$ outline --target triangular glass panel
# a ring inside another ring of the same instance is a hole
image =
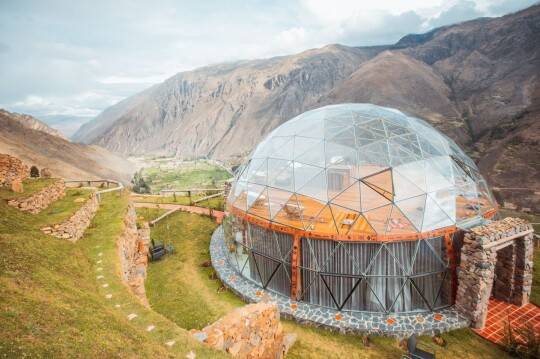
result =
[[[412,277],[411,280],[414,284],[418,292],[422,294],[423,298],[427,303],[429,307],[433,308],[436,306],[437,298],[439,294],[441,287],[442,282],[445,276],[444,272],[437,273],[423,276]]]
[[[422,160],[422,153],[421,151],[415,135],[405,135],[403,136],[399,136],[388,139],[389,150],[390,154],[390,161],[392,166],[397,166],[411,162]]]
[[[408,219],[400,210],[396,205],[393,205],[391,213],[389,217],[387,225],[386,234],[404,234],[413,233],[417,232],[415,227]]]
[[[272,220],[276,215],[287,203],[292,195],[292,193],[284,190],[276,189],[269,187],[268,190],[268,198],[270,214]]]
[[[375,235],[376,233],[372,226],[369,223],[363,215],[360,215],[352,225],[348,234],[358,234],[371,235]]]
[[[358,177],[357,168],[357,152],[353,148],[338,144],[329,142],[327,142],[325,151],[326,153],[326,167],[335,169],[336,171],[340,171],[345,172],[347,176],[354,177]]]
[[[250,183],[248,183],[247,190],[247,207],[250,208],[253,204],[259,197],[262,192],[266,187],[261,185]]]
[[[444,146],[436,139],[432,139],[425,137],[422,135],[417,135],[419,144],[423,154],[423,158],[427,159],[431,157],[438,156],[447,155]]]
[[[424,211],[424,218],[422,227],[422,231],[429,231],[443,228],[449,226],[456,224],[437,204],[430,196],[427,196],[426,201],[426,205]]]
[[[270,212],[268,202],[268,197],[266,189],[261,192],[260,196],[256,199],[248,209],[248,213],[252,214],[265,219],[270,220]]]
[[[234,207],[245,212],[246,210],[247,212],[247,190],[245,190],[240,193],[237,196],[233,204],[233,208]]]
[[[320,138],[316,139],[317,138],[308,138],[301,135],[295,137],[294,146],[294,157],[295,159],[307,152],[309,150],[313,148],[318,145],[321,145],[322,141]]]
[[[317,217],[310,219],[304,216],[304,223],[307,231],[313,231],[330,235],[339,234],[331,211],[329,207],[325,206],[317,216]]]
[[[360,213],[346,208],[334,205],[330,205],[330,206],[339,234],[347,234],[350,230],[356,221],[360,217]]]
[[[320,167],[313,166],[302,163],[294,162],[294,190],[297,191],[316,176],[321,173],[324,169]]]
[[[416,252],[417,254],[417,249],[418,241],[397,241],[395,242],[389,242],[385,244],[387,252],[393,257],[395,261],[400,267],[400,271],[396,273],[395,271],[392,273],[402,275],[410,275],[413,265]]]
[[[342,169],[330,168],[326,170],[327,178],[327,189],[328,199],[334,198],[339,194],[345,190],[358,180],[349,176],[349,171]]]
[[[407,282],[407,278],[388,278],[386,282],[386,287],[385,306],[387,312],[399,312],[410,311],[410,288],[406,286]]]
[[[373,189],[364,183],[360,182],[361,203],[362,211],[365,212],[375,208],[381,207],[387,205],[391,203],[386,197],[377,192]]]
[[[407,218],[415,227],[418,232],[422,232],[422,225],[423,221],[427,195],[422,195],[420,196],[414,197],[397,202],[396,204]]]
[[[246,175],[246,180],[254,183],[254,179],[257,178],[264,177],[264,179],[266,179],[267,167],[267,162],[266,158],[263,159],[260,158],[256,159],[251,159],[248,169],[244,172]],[[258,171],[262,171],[262,173],[258,175],[257,174]]]
[[[296,190],[297,193],[314,198],[323,202],[328,202],[327,191],[327,182],[326,171],[323,170],[318,174],[311,179],[305,184],[303,186]]]
[[[390,167],[390,162],[388,144],[386,140],[375,142],[358,148],[357,150],[358,166],[358,175],[360,178],[365,177],[383,170]]]
[[[285,190],[293,192],[294,188],[293,163],[292,161],[278,160],[269,158],[268,161],[268,186]]]
[[[360,191],[360,185],[358,181],[355,181],[354,183],[331,199],[331,203],[337,205],[350,209],[354,211],[361,212]]]
[[[433,157],[425,160],[426,166],[426,174],[427,188],[428,192],[431,192],[446,188],[453,187],[454,185],[454,181],[452,169],[452,162],[448,156],[440,156],[438,157]]]
[[[384,303],[385,302],[386,294],[385,292],[386,288],[385,284],[387,280],[383,277],[367,277],[366,280],[368,291],[365,304],[367,311],[378,312],[385,312],[386,310]]]
[[[269,151],[266,155],[269,157],[278,159],[289,160],[293,160],[294,140],[294,136],[277,136],[270,138],[270,146],[271,146]]]
[[[304,224],[304,228],[309,228],[310,223],[315,219],[326,205],[326,202],[322,202],[312,198],[297,193],[296,197],[299,205],[302,211]]]
[[[440,254],[436,254],[430,244],[425,240],[419,240],[418,245],[417,252],[415,256],[414,262],[411,273],[412,275],[416,275],[424,273],[428,273],[445,270],[446,266],[440,257]]]
[[[410,134],[412,133],[410,129],[396,124],[391,121],[385,120],[383,120],[385,130],[386,130],[387,137],[391,137],[405,135]]]
[[[291,263],[291,257],[293,246],[292,236],[288,235],[282,233],[274,232],[274,237],[276,241],[280,253],[280,257],[283,261],[287,263]]]
[[[304,206],[299,203],[295,194],[292,194],[286,202],[278,212],[273,216],[272,220],[277,223],[285,225],[299,229],[304,229],[303,221],[304,211]]]
[[[385,234],[389,216],[391,212],[392,206],[391,204],[371,210],[363,213],[365,217],[373,229],[379,234]]]
[[[354,130],[352,126],[348,125],[348,126],[341,128],[341,130],[337,129],[335,133],[326,137],[325,138],[327,143],[330,143],[354,149],[356,146],[356,141],[354,133]]]
[[[320,141],[310,148],[303,153],[296,155],[295,153],[295,161],[298,162],[310,165],[321,167],[325,167],[325,140]]]
[[[388,169],[376,174],[371,175],[367,177],[362,178],[361,181],[367,185],[372,189],[389,200],[389,201],[393,201],[393,193],[394,193],[392,177],[392,173],[391,169]]]
[[[395,202],[425,194],[425,192],[413,182],[399,172],[396,167],[392,170],[394,189],[394,200]],[[422,172],[420,177],[425,177]]]
[[[456,190],[453,188],[445,188],[447,189],[442,189],[428,194],[428,196],[434,200],[437,204],[454,223],[456,220]]]

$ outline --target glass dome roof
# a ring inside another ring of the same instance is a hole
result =
[[[369,104],[342,104],[324,107],[303,113],[278,127],[259,144],[239,172],[228,200],[229,209],[277,224],[317,233],[333,235],[369,234],[388,235],[427,232],[456,225],[466,227],[496,212],[496,203],[475,164],[453,141],[422,120],[404,114],[397,110]]]

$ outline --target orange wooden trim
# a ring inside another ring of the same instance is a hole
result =
[[[497,207],[484,213],[483,216],[485,219],[489,219],[495,216],[495,215],[498,211]]]
[[[448,232],[444,237],[445,242],[447,250],[447,255],[449,260],[449,264],[451,272],[451,294],[450,303],[454,304],[457,292],[458,283],[457,278],[457,254],[454,248],[452,236]]]
[[[382,242],[397,241],[416,240],[443,236],[447,234],[451,234],[456,232],[456,226],[452,226],[428,232],[404,234],[384,235],[369,233],[360,233],[343,235],[341,234],[330,234],[304,230],[268,221],[268,220],[249,214],[241,210],[231,206],[230,213],[242,218],[251,223],[267,229],[292,235],[298,235],[315,239],[321,239],[341,241],[377,241]]]
[[[296,300],[298,299],[297,296],[299,292],[301,280],[300,275],[301,246],[301,237],[299,234],[295,234],[293,238],[293,247],[291,257],[291,299]]]

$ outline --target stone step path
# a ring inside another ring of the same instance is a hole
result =
[[[103,252],[98,252],[97,256],[95,261],[97,265],[103,265]],[[151,332],[158,328],[154,324],[150,324],[146,326],[146,332]],[[138,317],[138,313],[131,313],[126,316],[129,321],[132,321]],[[175,345],[176,341],[173,339],[165,342],[164,341],[164,345],[171,348]],[[196,357],[195,353],[191,350],[186,356],[186,358],[193,359]],[[95,277],[98,280],[104,280],[105,276],[101,274]],[[105,296],[106,299],[112,299],[113,295],[112,293],[107,293]],[[104,283],[100,286],[104,288],[109,288],[109,283]],[[103,267],[98,267],[95,269],[99,272],[103,272]],[[120,304],[117,303],[113,305],[117,309],[121,308]],[[94,248],[99,249],[101,246],[98,245]]]
[[[478,334],[484,338],[496,344],[503,344],[505,328],[505,325],[509,320],[512,327],[523,327],[527,324],[530,323],[537,332],[540,332],[540,307],[533,304],[528,304],[521,307],[493,298],[491,298],[488,305],[488,311],[485,328],[481,329],[472,329]]]

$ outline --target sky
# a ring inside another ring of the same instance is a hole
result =
[[[185,1],[162,0],[142,1],[130,0],[56,1],[0,0],[0,107],[15,112],[31,114],[70,135],[83,123],[98,115],[104,109],[131,95],[162,81],[176,73],[215,63],[290,54],[333,43],[355,46],[392,44],[406,34],[426,32],[433,28],[484,16],[500,16],[532,5],[539,0],[375,0],[263,0],[227,1],[211,0]]]

